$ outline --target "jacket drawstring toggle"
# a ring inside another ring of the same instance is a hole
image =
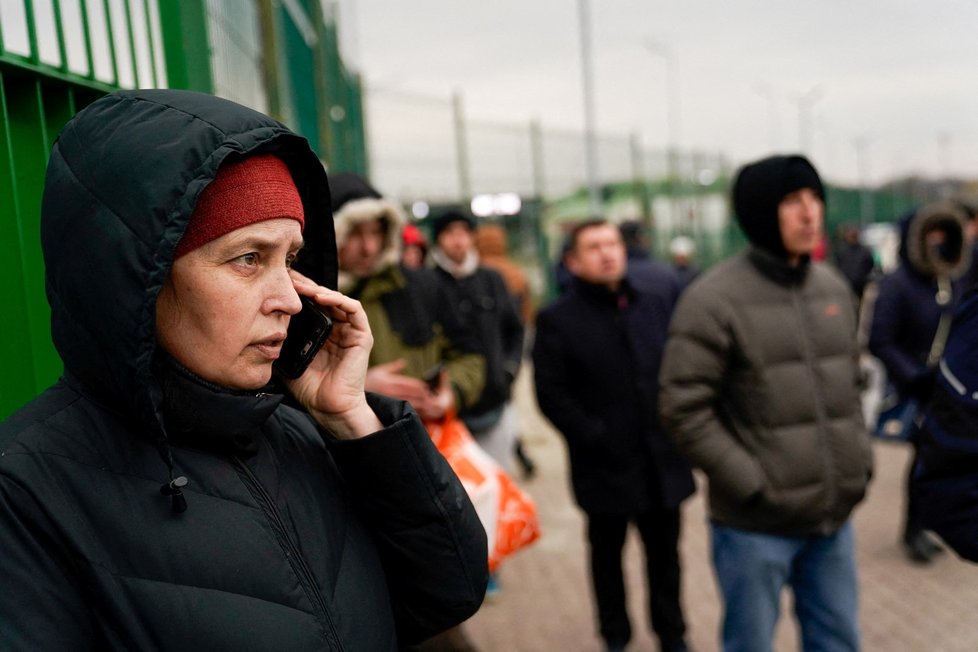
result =
[[[160,491],[162,495],[171,497],[171,510],[175,513],[184,513],[187,509],[187,502],[182,492],[182,488],[188,484],[188,479],[184,476],[179,476],[172,479],[167,483],[161,486]]]

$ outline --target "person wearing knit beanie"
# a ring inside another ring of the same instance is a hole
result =
[[[337,255],[326,170],[307,140],[270,116],[217,96],[179,89],[136,89],[106,93],[71,116],[50,147],[40,208],[39,243],[44,263],[26,271],[50,305],[50,339],[60,359],[52,384],[10,418],[0,417],[0,585],[18,590],[0,591],[0,650],[258,649],[306,652],[328,649],[405,650],[471,617],[482,604],[488,577],[488,541],[474,504],[415,412],[401,401],[365,391],[374,332],[361,303],[337,291]],[[308,363],[295,378],[274,371],[295,343]],[[13,360],[7,375],[46,382]],[[328,332],[315,311],[333,320]]]
[[[428,252],[428,243],[421,229],[416,224],[406,224],[403,229],[401,235],[402,243],[401,262],[402,266],[412,269],[419,269],[424,267]]]
[[[815,167],[804,157],[799,155],[780,155],[766,158],[743,166],[736,176],[733,188],[733,200],[734,210],[739,223],[752,244],[779,257],[788,257],[790,252],[786,249],[779,217],[779,208],[786,197],[807,188],[820,202],[824,213],[825,190]],[[821,233],[821,212],[816,237]]]
[[[432,231],[432,237],[434,241],[437,241],[440,234],[453,223],[462,223],[467,227],[469,231],[474,233],[476,226],[475,221],[472,216],[465,213],[457,209],[450,209],[437,217],[433,220]]]

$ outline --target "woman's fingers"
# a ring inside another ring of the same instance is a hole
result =
[[[328,309],[328,314],[335,320],[346,321],[359,330],[369,330],[368,322],[360,302],[341,293],[318,284],[292,269],[291,274],[296,291],[311,298],[319,305]]]

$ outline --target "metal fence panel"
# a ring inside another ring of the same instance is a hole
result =
[[[0,279],[0,359],[8,373],[0,375],[0,420],[56,380],[63,367],[50,339],[50,312],[44,289],[44,266],[40,243],[40,210],[47,159],[58,133],[72,115],[117,84],[149,86],[166,84],[157,0],[5,0],[0,3]]]
[[[74,113],[97,97],[97,92],[73,89],[61,83],[21,74],[4,74],[0,72],[0,215],[0,275],[5,280],[0,286],[0,303],[3,307],[0,319],[0,356],[6,368],[15,372],[0,375],[0,419],[51,383],[61,374],[61,363],[50,341],[50,313],[44,290],[44,267],[40,247],[40,206],[48,154],[61,127]]]

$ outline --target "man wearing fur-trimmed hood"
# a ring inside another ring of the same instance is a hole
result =
[[[456,323],[445,323],[452,312],[439,304],[445,300],[429,270],[408,270],[399,265],[401,241],[400,232],[406,219],[400,206],[382,195],[360,177],[351,173],[338,173],[329,178],[339,263],[339,289],[362,303],[373,328],[374,340],[366,382],[367,390],[409,401],[423,419],[439,419],[449,410],[471,405],[479,398],[484,382],[485,362],[476,342]],[[424,378],[430,375],[433,392]]]
[[[901,398],[926,399],[934,382],[933,365],[928,360],[943,314],[950,315],[963,292],[960,279],[969,268],[971,251],[966,233],[967,215],[953,202],[936,202],[905,215],[901,221],[900,266],[881,281],[874,309],[868,345],[870,350],[884,365],[888,378]],[[903,540],[908,556],[915,561],[927,564],[941,549],[923,530],[912,490],[912,470],[914,465],[911,461],[906,484],[906,507]],[[917,445],[915,428],[910,436],[916,452]]]

